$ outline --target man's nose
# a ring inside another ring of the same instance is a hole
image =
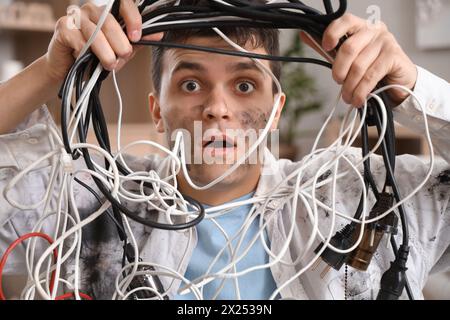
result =
[[[207,98],[204,105],[205,107],[203,111],[203,118],[209,120],[214,120],[218,121],[223,120],[231,120],[231,114],[228,103],[227,104],[226,94],[222,88],[217,87],[212,90],[211,91]]]

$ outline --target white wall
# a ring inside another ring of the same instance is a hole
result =
[[[425,51],[419,49],[416,45],[416,8],[415,1],[411,0],[348,0],[348,11],[358,16],[367,18],[370,15],[366,13],[367,8],[372,5],[376,5],[380,7],[381,11],[381,18],[387,25],[405,51],[415,63],[427,69],[450,82],[450,49],[432,50]],[[313,129],[318,127],[322,122],[327,113],[327,109],[334,100],[338,93],[339,87],[332,81],[330,71],[324,68],[307,65],[306,67],[316,80],[319,94],[324,103],[324,110],[320,113],[304,117],[299,125],[304,129]],[[310,147],[312,139],[310,136],[299,140],[303,154]],[[312,0],[308,0],[304,2],[323,10],[321,6],[322,1]],[[314,55],[314,52],[307,50],[306,55]],[[448,4],[450,0],[442,0],[444,4]]]

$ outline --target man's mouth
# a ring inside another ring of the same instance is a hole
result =
[[[230,138],[225,135],[221,136],[213,136],[203,141],[203,148],[206,153],[212,156],[217,156],[229,153],[230,152],[234,152],[236,148],[236,144],[233,139]]]

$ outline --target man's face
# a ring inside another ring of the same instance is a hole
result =
[[[275,100],[272,84],[273,79],[248,58],[227,56],[183,49],[171,49],[164,53],[160,93],[158,97],[151,96],[150,102],[153,116],[159,132],[166,134],[169,144],[173,148],[175,131],[181,129],[189,133],[190,139],[185,144],[190,155],[189,174],[194,182],[203,185],[219,177],[239,159],[256,139],[255,134],[259,135],[260,131],[267,125]],[[222,186],[237,183],[252,174],[260,174],[260,162],[247,161],[223,181]],[[227,49],[231,47],[219,38],[199,38],[189,38],[186,44]],[[248,51],[261,54],[268,54],[264,48],[255,49],[250,46],[245,46]],[[276,128],[280,111],[284,103],[283,97],[272,129]],[[262,61],[269,69],[270,65],[268,61]],[[243,132],[247,132],[247,138],[243,137]]]

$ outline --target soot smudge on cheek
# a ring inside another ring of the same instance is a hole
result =
[[[253,128],[260,129],[264,128],[267,124],[269,119],[269,114],[261,111],[262,110],[257,110],[259,111],[242,111],[239,115],[239,121],[244,129]]]

